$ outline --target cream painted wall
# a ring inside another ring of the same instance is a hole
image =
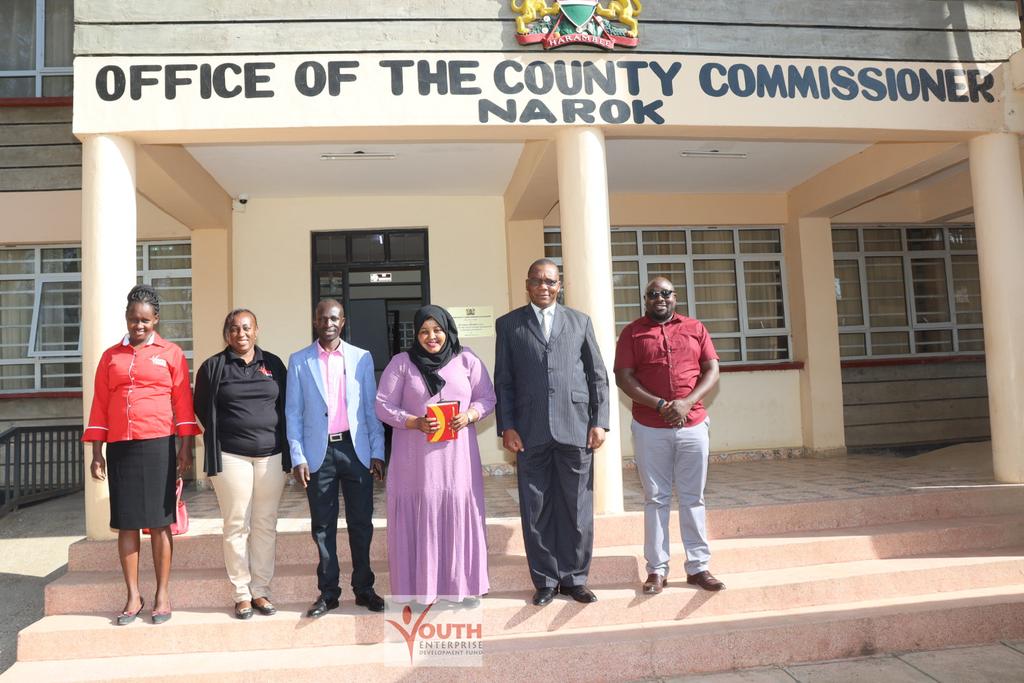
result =
[[[722,373],[719,383],[704,402],[711,419],[711,452],[722,452],[787,448],[797,448],[803,445],[800,400],[800,379],[798,370],[780,370],[778,371],[730,372]],[[635,452],[630,434],[631,414],[631,401],[620,392],[620,433],[623,437],[622,446],[623,457],[635,457]]]
[[[525,288],[525,282],[530,264],[544,256],[543,225],[541,220],[509,221],[506,226],[507,270],[508,291],[509,297],[508,306],[509,310],[524,305],[528,300]]]
[[[0,233],[0,245],[27,245],[81,242],[82,228],[82,195],[80,190],[67,191],[37,192],[13,192],[3,194],[3,229]],[[138,238],[144,240],[167,239],[190,239],[190,230],[158,208],[143,196],[137,195]]]
[[[324,197],[276,199],[251,198],[243,211],[235,214],[233,226],[233,305],[252,308],[260,318],[261,346],[287,359],[289,354],[311,342],[311,231],[426,227],[428,231],[431,302],[444,306],[492,306],[496,317],[509,309],[509,293],[507,284],[504,205],[502,197],[409,197]],[[481,455],[485,464],[507,462],[491,418],[485,421],[480,433]],[[494,359],[494,336],[464,340],[493,373]]]

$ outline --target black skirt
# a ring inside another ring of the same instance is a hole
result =
[[[166,527],[174,520],[176,503],[175,496],[176,468],[175,436],[168,436],[153,439],[116,442],[107,444],[107,475],[110,493],[110,528],[122,530]]]

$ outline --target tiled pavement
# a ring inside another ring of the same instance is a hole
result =
[[[876,681],[882,683],[1012,683],[1024,681],[1024,641],[1005,641],[983,646],[954,648],[881,656],[799,664],[779,667],[765,667],[721,673],[647,680],[643,683],[795,683],[860,683]]]
[[[888,454],[715,463],[710,466],[705,498],[708,508],[712,509],[898,494],[929,489],[993,484],[989,444],[967,444],[911,458],[901,458]],[[519,517],[518,496],[515,475],[484,477],[487,517]],[[308,508],[304,491],[289,480],[280,508],[279,531],[308,531]],[[186,497],[195,531],[219,533],[220,516],[213,490],[192,491]],[[624,507],[627,512],[643,510],[643,492],[635,469],[627,468],[623,470]],[[386,512],[385,486],[377,483],[375,495],[375,519],[383,526]]]

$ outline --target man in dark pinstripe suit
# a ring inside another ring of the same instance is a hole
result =
[[[536,588],[533,603],[541,607],[551,602],[557,591],[585,604],[598,599],[586,586],[593,545],[593,450],[602,446],[609,423],[609,395],[607,374],[588,315],[555,303],[561,285],[556,263],[542,258],[531,265],[525,284],[531,303],[497,319],[495,382],[497,398],[497,426],[505,448],[517,455],[518,488],[525,546],[531,577]]]

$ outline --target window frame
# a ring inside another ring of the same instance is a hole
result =
[[[57,67],[49,67],[45,65],[46,33],[46,0],[35,0],[35,68],[31,69],[9,70],[0,70],[0,79],[11,78],[25,78],[32,77],[34,81],[34,94],[28,97],[32,99],[37,99],[68,96],[43,96],[43,85],[45,77],[60,76],[73,76],[73,65]],[[17,97],[9,98],[0,97],[0,101],[7,99],[21,99]]]
[[[33,310],[25,357],[0,360],[0,366],[32,366],[33,388],[0,389],[0,398],[11,395],[39,394],[43,395],[56,392],[81,392],[82,384],[77,387],[48,388],[43,386],[43,365],[57,363],[82,363],[80,334],[77,351],[34,351],[38,330],[43,284],[49,282],[82,282],[82,272],[59,273],[55,272],[42,272],[44,249],[81,249],[81,243],[58,243],[10,246],[0,247],[4,250],[33,250],[33,272],[5,275],[0,273],[0,280],[7,281],[25,280],[32,281]],[[186,269],[164,269],[150,270],[149,246],[191,244],[191,240],[172,239],[164,240],[141,241],[137,243],[142,249],[142,269],[137,271],[137,278],[144,283],[151,284],[154,278],[192,278],[191,249],[189,255],[190,268]],[[192,349],[183,350],[186,359],[191,360],[194,353]]]
[[[840,360],[900,359],[913,357],[972,356],[983,354],[984,350],[960,350],[960,330],[983,329],[983,322],[958,324],[957,318],[956,296],[953,263],[953,256],[977,255],[977,249],[952,249],[949,230],[954,229],[968,229],[975,232],[975,225],[966,223],[937,224],[933,223],[909,224],[876,223],[866,224],[838,224],[831,225],[831,230],[856,230],[858,252],[832,250],[833,276],[836,280],[835,264],[840,261],[852,261],[857,262],[862,320],[860,325],[837,326],[837,334],[860,334],[864,336],[864,355],[842,355],[840,347]],[[903,290],[907,324],[902,326],[871,326],[868,295],[867,259],[873,257],[900,258],[903,272]],[[925,323],[917,322],[917,304],[914,293],[913,264],[921,260],[943,260],[949,322]],[[874,229],[899,229],[901,250],[866,251],[863,231]],[[872,354],[872,334],[892,332],[907,333],[909,352],[890,354]],[[942,230],[944,248],[933,250],[910,250],[907,230],[929,228]],[[951,350],[935,351],[919,351],[915,332],[951,331]]]
[[[65,358],[76,355],[81,358],[81,328],[79,327],[78,343],[73,351],[37,351],[36,346],[39,330],[39,319],[41,315],[42,303],[42,292],[44,284],[55,282],[77,282],[81,284],[81,273],[40,273],[41,263],[41,249],[37,249],[36,257],[37,273],[35,280],[32,321],[28,343],[27,355],[29,359],[38,358]]]
[[[651,263],[678,263],[683,265],[686,275],[686,316],[697,320],[694,273],[693,263],[697,261],[728,260],[734,264],[736,280],[736,301],[738,320],[738,332],[711,332],[713,341],[724,338],[739,339],[739,360],[721,360],[723,365],[735,367],[793,363],[793,346],[785,253],[785,237],[783,226],[777,224],[751,225],[724,224],[720,225],[646,225],[612,226],[611,233],[635,232],[637,255],[612,256],[612,262],[634,262],[638,264],[639,287],[639,312],[636,317],[642,316],[644,289],[651,278],[649,269]],[[745,263],[765,261],[779,263],[780,284],[782,293],[783,328],[751,328],[748,320]],[[681,231],[684,237],[685,254],[644,254],[643,231]],[[732,253],[712,254],[693,254],[692,233],[699,231],[730,231],[732,238]],[[767,360],[748,358],[748,339],[758,337],[785,337],[787,345],[785,357]],[[749,230],[777,230],[779,237],[779,252],[742,252],[741,232]],[[560,249],[562,244],[560,236],[557,242],[545,241],[545,250],[556,246]],[[560,226],[544,228],[545,233],[560,234]],[[562,256],[548,256],[561,267]],[[616,322],[616,336],[622,331]]]

